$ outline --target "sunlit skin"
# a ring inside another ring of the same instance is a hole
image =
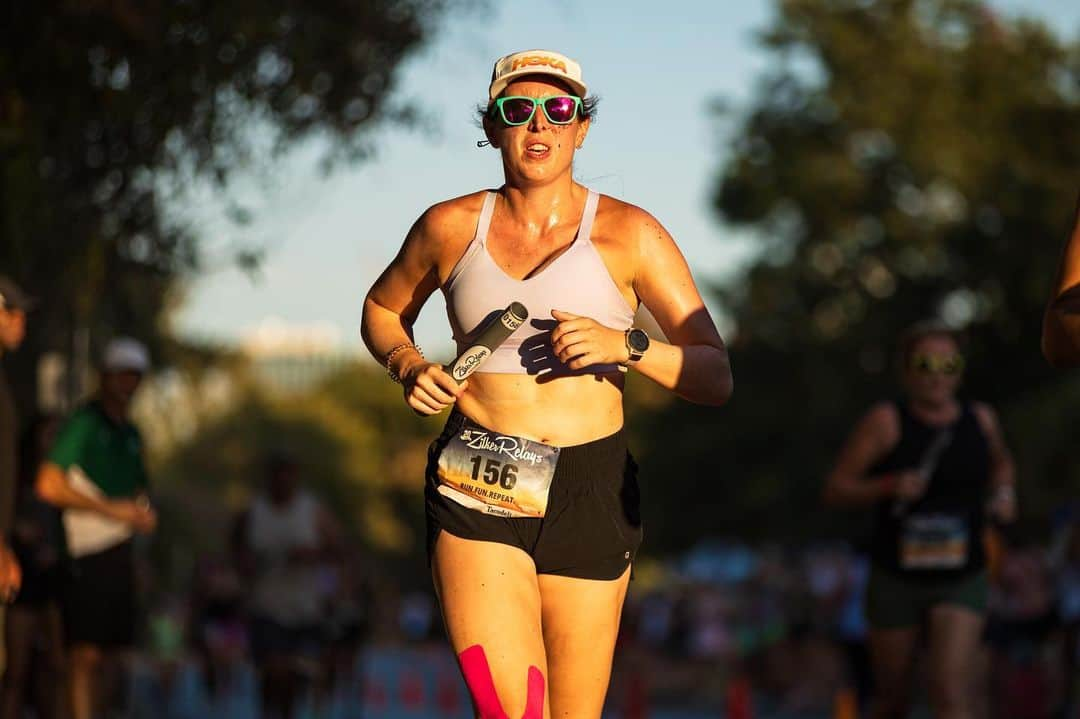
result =
[[[526,681],[534,667],[546,679],[542,716],[598,718],[602,711],[630,568],[614,581],[600,581],[538,573],[531,557],[520,549],[496,542],[466,540],[441,531],[432,556],[432,574],[450,641],[457,655],[477,645],[485,652],[501,709],[510,717],[521,717],[530,701]],[[668,340],[657,339],[632,369],[693,402],[724,405],[733,388],[726,351],[674,240],[655,218],[636,206],[603,195],[597,209],[591,238],[615,285],[632,309],[646,303]],[[388,368],[402,379],[405,401],[415,412],[431,416],[455,405],[468,418],[494,430],[563,447],[615,434],[623,425],[622,372],[542,380],[526,374],[490,374],[479,371],[459,387],[436,363],[409,348],[396,353]],[[499,189],[486,246],[495,263],[509,276],[520,280],[542,271],[572,244],[589,191],[572,179],[573,155],[586,141],[591,124],[578,118],[568,125],[551,124],[539,107],[527,124],[507,127],[499,118],[485,120],[484,131],[500,155],[506,183]],[[410,341],[412,324],[427,298],[444,284],[472,239],[486,192],[481,191],[434,205],[413,225],[400,251],[369,292],[364,304],[363,337],[373,355],[384,363],[390,350]],[[623,331],[555,309],[551,337],[554,354],[572,369],[599,364],[620,364],[629,360]],[[502,94],[537,98],[569,91],[546,75],[517,78]]]
[[[26,316],[24,311],[15,309],[2,309],[0,313],[0,351],[13,351],[21,345],[25,337],[26,331]]]
[[[865,476],[868,471],[895,448],[901,437],[900,419],[892,403],[878,403],[865,414],[850,435],[825,483],[825,501],[835,505],[862,506],[875,505],[883,500],[913,502],[924,495],[928,481],[913,468],[883,476]],[[944,719],[962,719],[970,716],[973,657],[982,633],[984,616],[965,607],[944,604],[933,607],[927,619],[930,657],[934,670],[931,676],[930,694],[936,717]],[[901,376],[911,413],[924,424],[943,428],[959,419],[962,408],[955,395],[962,381],[962,375],[916,369],[910,359],[923,355],[938,361],[957,356],[961,349],[949,334],[930,334],[915,341],[905,356]],[[887,719],[906,716],[912,691],[914,661],[922,627],[871,628],[870,643],[877,690],[870,715],[875,719]],[[1009,523],[1016,518],[1015,479],[1014,465],[993,408],[977,401],[972,408],[988,444],[990,464],[990,516]]]
[[[1042,351],[1047,360],[1055,367],[1071,367],[1080,366],[1080,197],[1078,197],[1072,231],[1061,256],[1049,303],[1044,315],[1042,337]]]

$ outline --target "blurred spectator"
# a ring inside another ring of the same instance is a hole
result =
[[[867,644],[869,627],[863,610],[870,571],[869,559],[863,555],[851,554],[844,578],[843,597],[839,607],[835,630],[837,640],[843,649],[847,662],[848,679],[855,691],[856,702],[860,710],[865,710],[869,704],[872,688],[872,677],[869,648]]]
[[[1008,547],[1002,559],[998,580],[992,587],[990,599],[990,618],[987,629],[987,640],[992,651],[990,697],[996,716],[1011,719],[1041,719],[1049,716],[1053,704],[1051,664],[1046,659],[1046,650],[1057,623],[1053,587],[1044,550],[1037,546]]]
[[[188,658],[188,645],[186,641],[188,619],[187,606],[181,598],[173,596],[167,596],[159,599],[147,613],[146,623],[144,667],[150,670],[149,676],[153,678],[152,686],[164,696],[174,696],[177,680]]]
[[[63,685],[64,651],[60,604],[66,566],[62,524],[59,511],[37,498],[33,487],[36,468],[49,450],[59,428],[60,419],[52,415],[44,415],[35,419],[23,434],[19,450],[19,480],[11,546],[22,569],[22,586],[12,606],[7,609],[4,624],[6,667],[3,679],[3,698],[0,704],[0,719],[20,719],[26,706],[32,706],[38,719],[57,719],[62,716],[62,694],[56,688]]]
[[[242,518],[236,536],[240,543],[238,550],[244,573],[248,575],[252,589],[250,633],[253,653],[260,676],[263,719],[290,719],[301,690],[320,684],[326,651],[325,612],[333,587],[326,584],[323,569],[339,560],[340,533],[335,520],[317,499],[299,485],[298,467],[295,461],[283,455],[274,455],[266,462],[265,483]]]
[[[18,477],[16,445],[19,434],[17,409],[2,364],[0,364],[0,598],[8,599],[18,590],[21,578],[19,565],[7,542],[13,513]],[[24,341],[26,329],[26,313],[34,302],[11,278],[0,275],[0,359],[7,352],[17,349]]]
[[[97,397],[79,409],[64,423],[36,478],[37,493],[44,501],[64,509],[64,525],[71,562],[71,575],[64,592],[64,627],[67,640],[72,714],[74,719],[90,719],[100,713],[100,707],[115,705],[127,651],[132,648],[135,636],[136,603],[134,533],[151,533],[158,520],[146,497],[148,483],[139,431],[128,418],[132,398],[150,364],[144,345],[130,338],[117,338],[107,345],[100,367],[100,382]]]
[[[668,648],[673,631],[674,619],[674,600],[669,594],[655,591],[647,594],[638,602],[633,605],[637,611],[637,638],[642,645],[655,651],[662,652]]]
[[[401,631],[407,640],[418,643],[424,642],[431,638],[436,610],[434,599],[430,592],[414,591],[406,594],[402,597],[399,612],[399,623]]]
[[[347,556],[343,554],[338,565],[327,565],[326,570],[336,578],[328,592],[328,604],[324,613],[324,636],[328,645],[325,657],[325,679],[326,693],[348,689],[348,681],[352,679],[362,647],[369,637],[372,607],[372,600],[367,571],[362,568],[354,556]]]
[[[193,582],[191,602],[192,619],[190,641],[201,663],[206,686],[211,697],[216,698],[232,687],[238,670],[249,657],[249,640],[247,620],[244,607],[245,591],[242,579],[234,562],[215,557],[204,559],[198,563]]]
[[[1058,559],[1056,588],[1058,619],[1062,626],[1061,661],[1063,685],[1062,709],[1064,717],[1076,716],[1077,688],[1077,671],[1080,661],[1080,517],[1071,516],[1064,528],[1061,555]]]

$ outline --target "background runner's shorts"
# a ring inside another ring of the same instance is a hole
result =
[[[249,624],[251,651],[256,662],[262,663],[276,656],[285,655],[318,658],[327,643],[322,630],[317,624],[304,624],[292,626],[279,622],[269,617],[257,614],[252,616]]]
[[[111,648],[125,648],[133,646],[135,636],[136,598],[134,541],[130,539],[100,552],[75,558],[71,562],[71,570],[63,599],[63,616],[65,635],[68,645],[87,644]]]
[[[989,581],[985,571],[978,571],[957,577],[949,576],[938,579],[908,578],[875,565],[871,570],[866,596],[866,616],[871,626],[880,629],[899,628],[916,626],[924,622],[930,610],[936,606],[948,605],[966,608],[980,614],[986,614],[989,591]]]
[[[442,433],[429,448],[425,493],[429,561],[441,530],[465,539],[497,542],[520,548],[533,558],[538,573],[599,580],[612,580],[621,576],[633,560],[642,539],[637,466],[628,451],[624,430],[588,443],[562,448],[552,481],[546,512],[543,518],[494,516],[461,505],[438,492],[437,465],[439,454],[465,421],[464,415],[454,411]]]

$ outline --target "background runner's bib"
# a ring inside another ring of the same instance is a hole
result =
[[[970,531],[965,517],[946,514],[916,514],[910,516],[904,521],[899,542],[900,566],[905,569],[956,569],[962,567],[967,563]]]
[[[519,437],[493,432],[467,420],[440,452],[437,467],[439,493],[464,506],[490,514],[507,517],[543,517],[546,509],[550,487],[561,448]]]

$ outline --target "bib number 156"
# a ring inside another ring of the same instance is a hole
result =
[[[516,483],[518,467],[513,464],[505,463],[489,458],[485,459],[480,456],[473,456],[471,460],[472,466],[472,480],[477,481],[482,480],[487,484],[492,485],[499,484],[504,490],[512,490]]]

